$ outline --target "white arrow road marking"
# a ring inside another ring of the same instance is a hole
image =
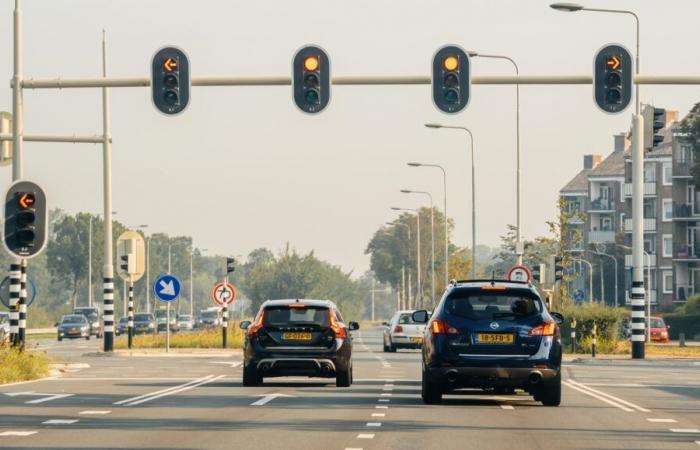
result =
[[[53,419],[42,422],[42,424],[50,425],[54,425],[71,424],[78,422],[78,419]]]
[[[279,397],[295,397],[292,395],[278,393],[274,393],[276,394],[265,394],[255,396],[257,397],[262,397],[262,398],[252,403],[251,406],[262,406]]]
[[[0,432],[0,436],[27,436],[32,435],[37,433],[37,431],[6,431],[1,433]]]
[[[623,405],[596,394],[580,388],[569,383],[565,381],[562,381],[562,384],[568,387],[595,398],[627,412],[634,412],[634,410]]]
[[[608,398],[624,405],[635,409],[639,411],[647,413],[651,412],[650,410],[642,407],[630,402],[606,393],[599,390],[594,389],[582,383],[571,380],[567,380],[572,384],[576,386],[587,390],[597,394]]]
[[[75,395],[73,394],[60,394],[42,393],[38,393],[34,391],[28,391],[26,392],[20,392],[6,393],[4,394],[11,397],[20,396],[32,396],[45,397],[39,399],[27,401],[26,400],[25,404],[37,404],[46,402]]]
[[[167,283],[163,280],[161,280],[159,284],[160,284],[161,288],[160,293],[166,295],[173,296],[175,295],[175,291],[174,284],[172,280]]]

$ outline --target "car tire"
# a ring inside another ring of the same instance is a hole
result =
[[[257,368],[252,365],[247,365],[243,367],[242,383],[244,387],[252,387],[257,386],[261,384],[263,380],[261,376],[257,372]]]
[[[58,337],[57,340],[59,342],[61,342],[63,338],[62,337]]]
[[[553,407],[559,406],[561,402],[561,373],[558,373],[554,379],[543,384],[542,388],[535,397],[535,399],[541,401],[544,406]]]
[[[89,341],[90,340],[90,336],[89,335],[84,338]]]
[[[389,352],[394,353],[397,351],[397,348],[395,344],[391,343],[389,345]]]
[[[422,377],[421,396],[424,403],[429,405],[436,404],[440,404],[442,401],[443,392],[439,384],[435,382],[428,380],[426,374],[425,369],[422,372]]]
[[[386,340],[384,337],[383,342],[383,352],[389,352],[389,347],[386,342]]]
[[[336,377],[336,387],[350,387],[352,382],[352,366],[350,366],[346,369],[337,372]]]

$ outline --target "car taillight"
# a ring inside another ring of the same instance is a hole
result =
[[[432,334],[439,335],[459,335],[459,330],[452,326],[448,323],[444,321],[438,320],[433,320],[430,325]]]
[[[395,334],[396,333],[400,333],[404,331],[403,330],[402,326],[398,325],[396,325],[394,329]]]
[[[347,338],[347,330],[345,326],[342,322],[338,321],[334,313],[330,309],[328,310],[330,325],[330,327],[334,333],[336,338]]]
[[[556,336],[558,333],[558,325],[554,322],[547,322],[537,326],[531,329],[529,333],[530,336]]]
[[[250,324],[247,331],[248,331],[248,336],[252,337],[257,336],[258,333],[263,326],[264,310],[263,310],[253,323]]]

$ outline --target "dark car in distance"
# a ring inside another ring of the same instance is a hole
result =
[[[86,317],[81,314],[70,314],[62,317],[61,321],[57,325],[57,340],[60,341],[65,338],[84,338],[89,340],[91,334],[90,325]]]
[[[564,320],[559,313],[549,313],[537,290],[529,283],[495,280],[456,281],[449,285],[431,318],[425,310],[414,312],[413,319],[417,322],[427,323],[422,354],[422,398],[427,405],[441,403],[443,394],[463,388],[480,388],[507,394],[515,389],[523,389],[547,406],[559,406],[561,399],[561,370],[562,349],[559,334],[559,323]]]
[[[73,314],[77,314],[84,315],[88,321],[90,326],[90,334],[96,336],[98,339],[102,337],[103,334],[102,329],[102,325],[100,320],[99,309],[95,307],[79,307],[74,309]]]
[[[357,322],[348,322],[346,327],[338,307],[332,302],[324,300],[285,299],[286,300],[267,300],[261,307],[254,321],[244,321],[239,325],[246,333],[243,349],[244,356],[243,386],[255,386],[261,384],[265,377],[298,376],[335,378],[337,387],[349,387],[352,383],[352,337],[349,332],[359,329]]]
[[[134,334],[145,334],[154,333],[156,328],[156,320],[155,316],[151,313],[138,313],[134,315],[134,319],[133,323],[134,331],[133,329]]]

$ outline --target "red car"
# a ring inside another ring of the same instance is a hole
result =
[[[662,317],[652,316],[650,318],[650,336],[651,342],[669,343],[669,339],[668,328],[664,321]]]

